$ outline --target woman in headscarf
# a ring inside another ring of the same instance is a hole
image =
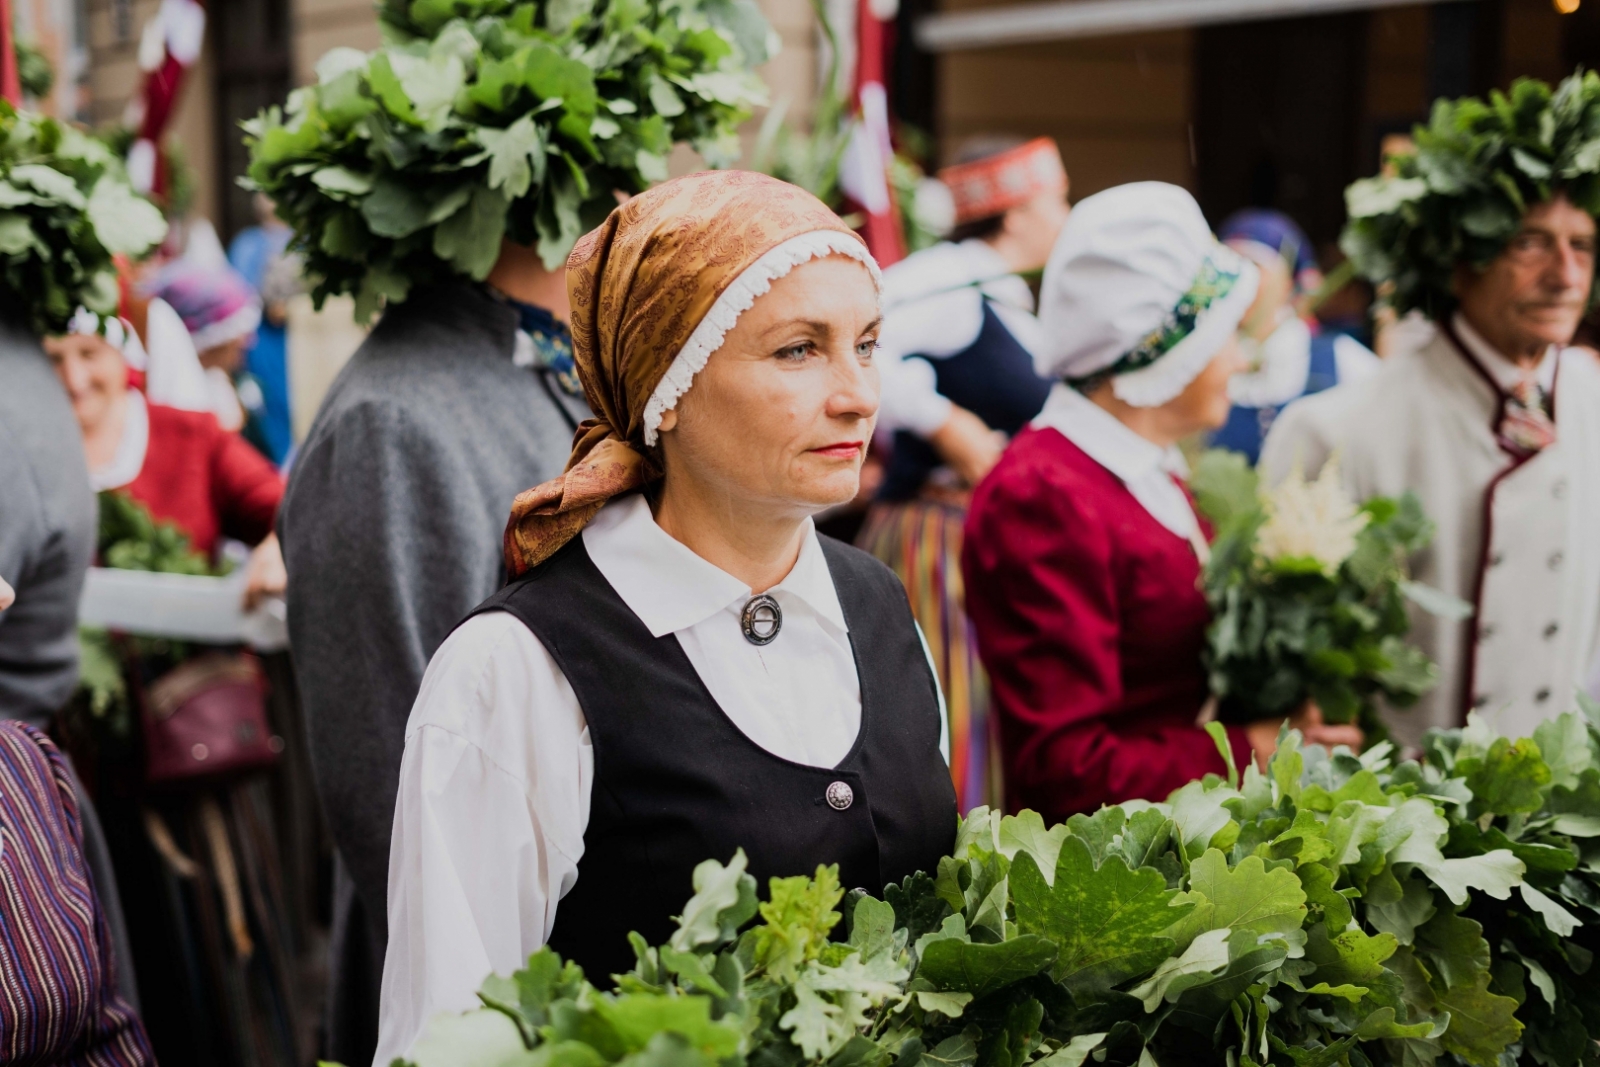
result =
[[[1230,409],[1228,379],[1244,366],[1235,332],[1257,293],[1256,267],[1214,238],[1191,195],[1164,183],[1140,183],[1108,189],[1077,204],[1047,264],[1041,295],[1044,347],[1037,368],[1056,382],[1041,414],[1015,440],[973,498],[962,552],[968,604],[999,716],[1009,806],[1038,809],[1049,823],[1130,799],[1160,800],[1190,780],[1226,769],[1224,759],[1199,724],[1209,694],[1201,657],[1210,612],[1197,583],[1207,535],[1180,480],[1186,472],[1177,442],[1222,425]],[[1233,757],[1240,767],[1274,749],[1281,720],[1227,728]],[[1312,743],[1360,743],[1356,728],[1321,726],[1320,713],[1310,706],[1294,719]]]
[[[581,427],[565,474],[518,496],[505,539],[511,582],[457,629],[432,658],[409,722],[390,854],[389,921],[377,1062],[405,1053],[434,1012],[470,1008],[484,976],[511,971],[547,942],[598,980],[631,967],[630,929],[659,945],[670,933],[698,862],[744,849],[759,880],[839,863],[842,884],[872,890],[934,864],[953,842],[956,808],[944,755],[938,689],[902,588],[883,564],[814,532],[810,516],[853,497],[877,412],[878,271],[862,242],[811,194],[762,175],[724,171],[677,178],[630,200],[576,245],[567,268],[576,363],[594,418]]]

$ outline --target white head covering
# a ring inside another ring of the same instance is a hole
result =
[[[150,357],[145,392],[151,402],[190,411],[212,411],[211,392],[192,337],[178,313],[164,300],[154,297],[148,305],[146,328]]]
[[[146,371],[148,363],[147,355],[138,335],[127,321],[119,317],[106,317],[103,321],[100,316],[81,306],[76,309],[67,329],[70,334],[85,335],[102,335],[110,344],[121,352],[126,363],[135,370]]]
[[[1155,407],[1174,399],[1198,376],[1237,327],[1254,299],[1260,277],[1255,266],[1216,240],[1193,197],[1180,187],[1156,181],[1121,185],[1087,198],[1075,206],[1054,248],[1043,278],[1040,316],[1046,335],[1035,366],[1042,377],[1061,379],[1085,392],[1110,379],[1116,397],[1133,406]]]

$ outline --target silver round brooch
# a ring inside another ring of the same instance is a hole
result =
[[[775,598],[767,594],[761,594],[750,599],[743,608],[741,615],[741,626],[745,638],[754,645],[763,646],[772,642],[781,630],[782,614],[779,604]]]

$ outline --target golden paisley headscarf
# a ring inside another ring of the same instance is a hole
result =
[[[672,180],[628,200],[574,247],[567,264],[574,357],[589,406],[596,416],[579,425],[564,474],[517,495],[503,541],[507,570],[514,577],[545,560],[578,534],[608,500],[639,489],[661,474],[650,454],[664,412],[673,408],[741,314],[780,277],[812,258],[840,253],[864,262],[879,285],[878,269],[860,238],[817,198],[797,187],[757,172],[723,171],[695,174]]]

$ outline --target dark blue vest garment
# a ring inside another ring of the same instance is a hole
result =
[[[926,359],[934,370],[938,392],[957,405],[973,412],[990,427],[1012,436],[1041,411],[1052,384],[1035,373],[1033,356],[1015,339],[985,299],[981,330],[971,346],[949,357]],[[904,430],[895,434],[894,450],[879,498],[894,501],[914,499],[930,474],[942,464],[936,451],[923,438]]]
[[[1255,407],[1236,405],[1231,410],[1228,421],[1211,439],[1211,446],[1243,453],[1252,466],[1257,463],[1266,435],[1279,412],[1297,396],[1284,404]],[[1338,384],[1337,363],[1333,344],[1339,335],[1331,330],[1312,335],[1310,363],[1305,387],[1300,396],[1312,395]]]
[[[591,807],[576,884],[560,902],[549,944],[600,986],[635,963],[627,934],[637,930],[651,946],[666,942],[692,890],[692,869],[708,857],[725,863],[742,847],[764,899],[770,877],[812,874],[819,864],[838,864],[841,884],[881,896],[884,886],[920,870],[932,872],[953,844],[958,815],[951,778],[940,749],[941,719],[935,683],[901,583],[888,568],[865,553],[823,536],[820,540],[849,630],[861,691],[861,727],[851,752],[834,769],[802,765],[767,752],[739,730],[716,703],[673,634],[655,638],[594,565],[580,536],[485,602],[474,613],[504,609],[530,628],[560,667],[583,709],[593,747]],[[839,811],[839,792],[851,797]]]

